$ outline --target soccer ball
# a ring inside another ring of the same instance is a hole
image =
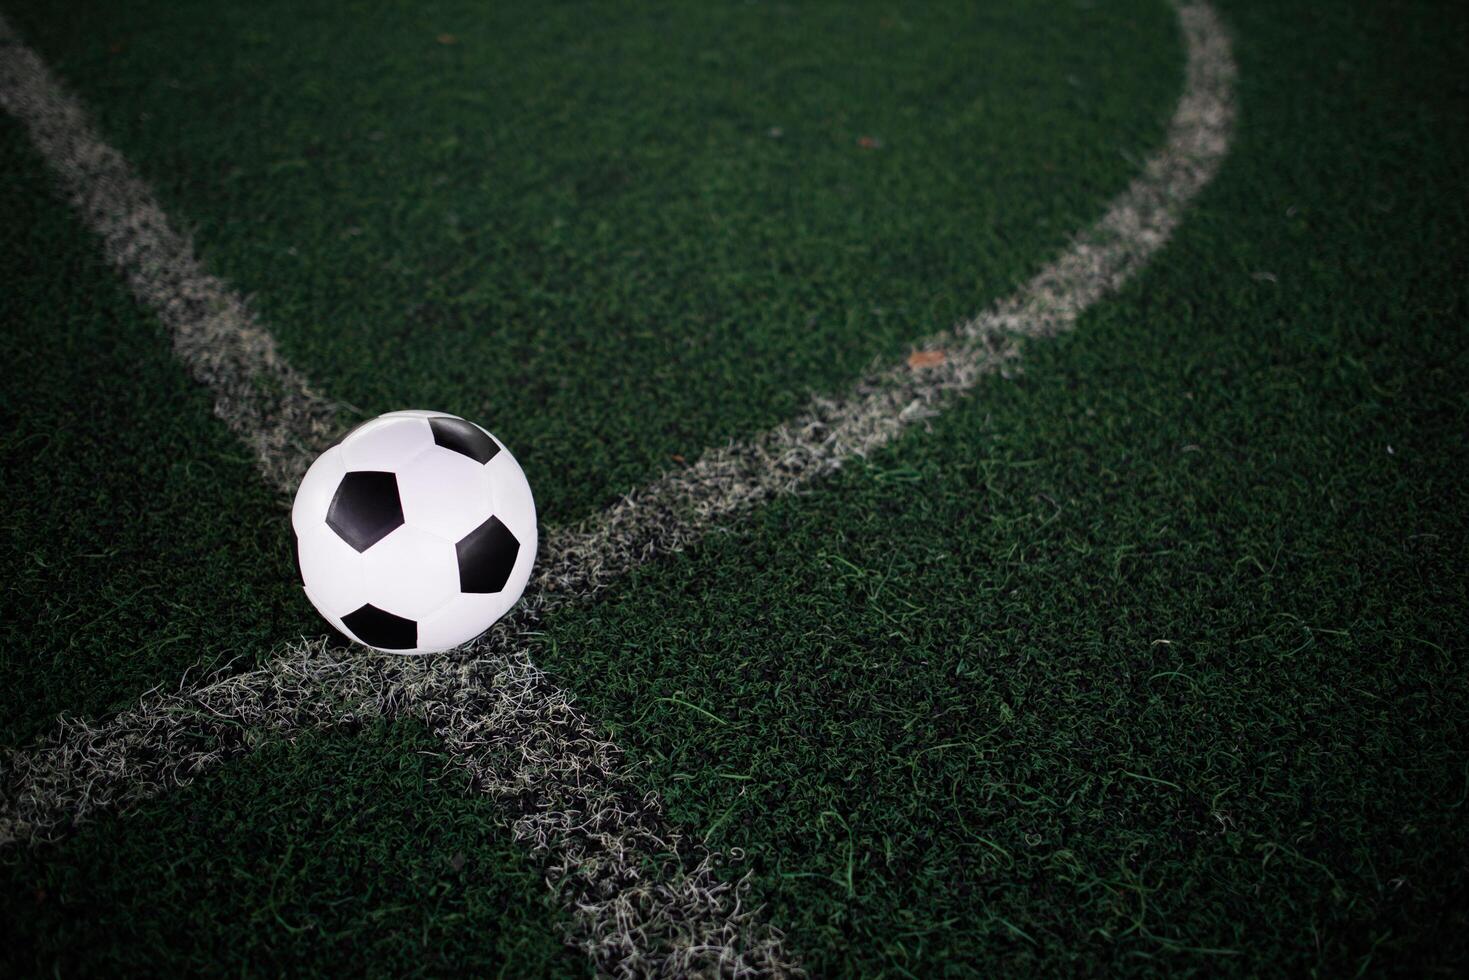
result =
[[[537,548],[537,520],[531,491],[520,466],[500,441],[479,426],[447,413],[414,410],[388,413],[359,426],[314,461],[297,490],[292,512],[300,572],[308,599],[333,626],[356,641],[377,649],[409,653],[428,653],[456,647],[482,634],[518,601],[528,581]]]

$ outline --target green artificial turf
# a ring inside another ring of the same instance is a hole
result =
[[[1463,643],[1469,415],[1469,207],[1463,195],[1469,22],[1447,3],[1319,5],[1222,0],[1239,64],[1240,128],[1225,167],[1151,268],[1062,339],[1029,345],[1019,379],[991,379],[940,419],[809,492],[737,519],[690,554],[651,564],[593,606],[558,613],[535,655],[623,747],[676,821],[720,847],[744,848],[757,902],[813,975],[1458,973],[1469,954],[1469,723]],[[1004,292],[1093,215],[1156,142],[1179,86],[1178,34],[1163,3],[830,8],[819,5],[500,6],[168,5],[146,1],[68,16],[27,1],[6,10],[191,229],[209,266],[249,293],[289,355],[323,391],[370,412],[423,403],[483,418],[516,449],[551,520],[586,514],[682,455],[753,431]],[[0,119],[7,476],[4,743],[29,737],[59,708],[95,715],[197,664],[252,659],[317,623],[290,581],[287,520],[246,459],[58,200],[15,124]],[[59,846],[0,851],[11,972],[583,973],[528,855],[408,722],[271,746],[127,817],[99,819]]]
[[[1156,0],[1088,5],[1052,0],[971,5],[455,2],[81,3],[64,16],[49,1],[7,3],[17,27],[91,106],[102,129],[152,183],[166,207],[194,229],[206,263],[253,299],[288,356],[323,391],[371,413],[425,406],[470,416],[500,434],[524,464],[546,520],[580,517],[647,481],[671,461],[786,418],[815,390],[837,390],[875,356],[901,356],[913,340],[975,313],[1091,218],[1159,138],[1179,81],[1174,17]]]
[[[415,723],[377,723],[365,731],[305,735],[294,745],[276,744],[144,808],[127,821],[110,821],[51,850],[0,854],[0,865],[12,883],[0,891],[8,937],[0,947],[0,971],[9,976],[277,975],[308,976],[586,976],[590,961],[561,945],[563,911],[555,908],[527,849],[515,843],[486,801],[467,795],[459,773],[445,773],[434,754],[436,741]]]

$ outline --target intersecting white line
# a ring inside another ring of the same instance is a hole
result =
[[[730,885],[718,871],[719,856],[669,825],[657,800],[628,779],[620,755],[530,661],[525,634],[557,606],[590,597],[654,555],[680,551],[729,515],[799,487],[875,450],[1019,356],[1021,341],[1069,330],[1085,310],[1134,276],[1169,239],[1185,206],[1215,175],[1234,131],[1233,61],[1226,33],[1206,0],[1176,0],[1187,51],[1186,83],[1163,145],[1100,219],[1020,289],[980,315],[919,345],[935,353],[924,368],[896,367],[864,377],[841,399],[817,401],[797,418],[746,441],[708,451],[690,467],[667,474],[577,527],[550,531],[541,566],[522,606],[472,648],[426,660],[331,649],[321,641],[287,645],[263,666],[171,692],[151,691],[134,707],[97,723],[67,718],[35,745],[0,755],[0,843],[52,839],[95,813],[152,797],[265,740],[311,728],[347,726],[369,716],[407,714],[423,718],[482,791],[505,802],[515,834],[542,852],[551,868],[548,881],[573,911],[574,941],[609,974],[776,974],[796,971],[778,932],[741,904],[742,884]],[[340,413],[279,356],[274,341],[233,291],[206,272],[123,157],[99,138],[82,109],[0,17],[0,104],[23,122],[74,206],[138,297],[171,330],[180,360],[215,393],[216,413],[255,450],[266,480],[287,491],[315,454],[336,436]]]

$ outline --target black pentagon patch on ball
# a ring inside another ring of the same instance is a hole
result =
[[[512,533],[496,516],[491,518],[456,544],[461,591],[465,593],[496,593],[503,589],[513,568],[520,545]]]
[[[429,420],[435,443],[439,446],[471,458],[484,465],[499,453],[499,445],[482,430],[473,424],[458,418],[440,417]]]
[[[353,471],[344,476],[329,506],[326,522],[338,535],[358,552],[362,552],[405,523],[395,474],[378,471]]]
[[[383,649],[411,649],[417,646],[417,626],[414,621],[389,613],[370,604],[366,604],[343,618],[344,625],[363,643]]]

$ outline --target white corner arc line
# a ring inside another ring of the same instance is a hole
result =
[[[722,517],[806,483],[886,445],[919,420],[935,414],[950,399],[1020,355],[1019,339],[1051,336],[1072,328],[1081,314],[1103,296],[1116,291],[1154,256],[1175,230],[1184,207],[1212,179],[1227,151],[1234,121],[1233,83],[1235,70],[1227,36],[1208,2],[1181,0],[1175,4],[1187,48],[1186,87],[1170,122],[1165,143],[1095,224],[1075,236],[1069,247],[1014,293],[971,320],[920,342],[919,348],[945,352],[941,362],[920,371],[901,365],[863,377],[842,399],[816,401],[805,413],[752,439],[709,451],[685,470],[669,472],[574,531],[550,535],[540,577],[549,587],[564,581],[576,588],[619,575],[652,553],[678,550],[695,540]],[[605,560],[612,555],[625,556],[620,563]]]
[[[1235,69],[1226,33],[1207,0],[1175,0],[1187,52],[1186,83],[1163,145],[1099,219],[1020,289],[973,319],[918,345],[946,352],[940,363],[918,371],[902,366],[865,376],[841,399],[818,401],[799,417],[745,442],[711,450],[686,469],[670,472],[582,525],[550,532],[536,584],[519,613],[460,655],[417,661],[349,651],[339,657],[320,643],[292,646],[262,667],[168,693],[150,692],[135,707],[95,724],[68,719],[31,747],[0,754],[0,843],[48,840],[98,811],[132,804],[180,784],[265,738],[378,713],[423,715],[483,792],[524,806],[514,831],[542,851],[560,876],[553,884],[575,908],[576,941],[606,973],[707,972],[740,975],[791,972],[778,931],[760,922],[712,868],[718,857],[668,826],[657,799],[638,797],[617,753],[531,663],[521,634],[557,606],[591,596],[652,556],[685,548],[725,517],[801,486],[877,449],[1018,357],[1022,338],[1050,336],[1071,328],[1087,308],[1125,283],[1168,241],[1186,205],[1215,176],[1233,135]],[[273,341],[223,283],[205,274],[126,162],[92,133],[84,114],[0,18],[0,103],[25,122],[73,201],[142,301],[160,312],[190,372],[215,390],[216,412],[253,447],[269,481],[284,488],[335,432],[335,410],[278,356]],[[189,274],[157,273],[157,262],[180,259]],[[269,392],[289,392],[278,405]]]

